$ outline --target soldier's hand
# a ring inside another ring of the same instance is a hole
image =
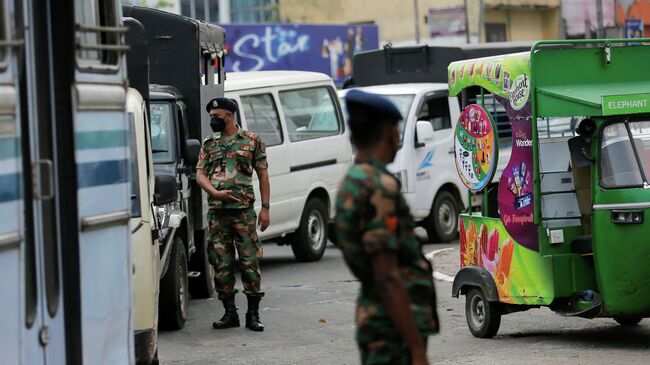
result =
[[[420,356],[414,357],[412,361],[412,365],[429,365],[429,362],[425,354],[424,356]]]
[[[218,193],[214,197],[218,199],[225,203],[231,203],[240,202],[240,199],[239,199],[234,196],[230,194],[232,190],[223,190],[216,192]]]
[[[270,224],[270,217],[269,210],[265,208],[262,208],[258,217],[258,224],[260,228],[261,231],[263,232],[267,229]]]

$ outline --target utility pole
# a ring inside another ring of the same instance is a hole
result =
[[[414,6],[414,16],[415,34],[415,38],[416,44],[419,44],[420,42],[419,20],[419,18],[418,4],[417,0],[413,0]]]
[[[596,0],[596,6],[597,28],[597,39],[601,39],[605,38],[604,31],[603,21],[602,0]]]
[[[218,4],[219,6],[219,20],[218,18],[219,24],[227,24],[231,22],[230,0],[219,0]]]
[[[469,26],[469,21],[468,16],[469,18],[467,0],[464,0],[464,4],[465,20],[465,27],[466,41],[469,45],[470,41]]]

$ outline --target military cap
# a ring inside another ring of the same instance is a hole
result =
[[[229,111],[234,113],[238,110],[237,104],[233,100],[226,98],[214,98],[208,102],[206,106],[206,110],[208,113],[213,109],[221,109]]]
[[[364,113],[383,116],[396,121],[402,119],[402,115],[395,105],[391,101],[384,97],[379,95],[366,92],[354,89],[346,94],[345,99],[346,106],[350,114],[355,113]]]

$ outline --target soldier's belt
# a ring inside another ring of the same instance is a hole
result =
[[[230,216],[239,215],[249,210],[253,209],[252,205],[251,207],[241,208],[211,208],[210,210],[210,214],[217,216]]]

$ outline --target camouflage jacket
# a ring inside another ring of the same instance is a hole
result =
[[[395,330],[373,280],[372,255],[380,251],[391,251],[397,255],[399,269],[410,297],[413,318],[422,335],[428,335],[437,332],[438,325],[435,305],[435,292],[432,276],[432,266],[422,253],[421,245],[416,238],[414,230],[416,226],[405,200],[401,194],[399,181],[380,162],[371,159],[367,161],[357,161],[349,170],[339,190],[336,205],[336,224],[338,245],[341,249],[345,260],[352,272],[361,282],[361,291],[358,298],[357,313],[357,326],[359,331],[363,332],[365,328]]]
[[[204,169],[212,185],[218,190],[231,190],[231,194],[241,200],[235,203],[225,203],[212,197],[207,197],[211,209],[239,209],[252,207],[255,198],[252,183],[252,176],[253,170],[258,171],[268,169],[265,146],[260,137],[254,133],[240,129],[232,143],[225,144],[219,133],[204,140],[201,148],[197,165],[197,169]]]

